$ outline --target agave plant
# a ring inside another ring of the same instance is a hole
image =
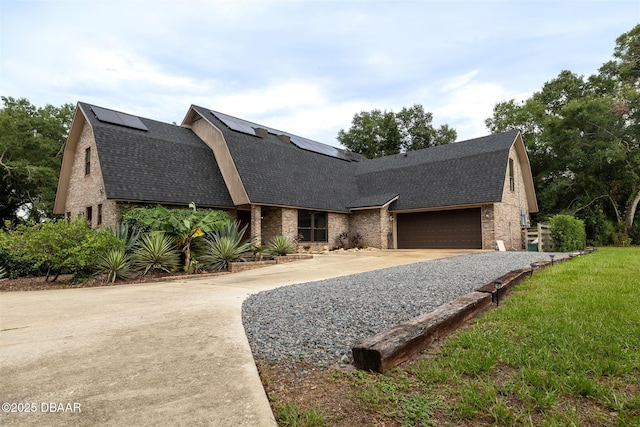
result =
[[[126,253],[130,252],[134,248],[137,243],[140,236],[140,230],[137,226],[130,227],[129,223],[125,222],[118,222],[113,230],[116,237],[123,242]]]
[[[179,253],[176,249],[172,238],[163,232],[156,231],[143,236],[139,239],[138,244],[134,247],[132,257],[132,265],[134,269],[142,271],[145,276],[150,270],[161,270],[167,272],[175,271],[180,266],[180,257]]]
[[[113,282],[117,279],[126,279],[129,273],[130,263],[129,258],[124,249],[113,249],[106,252],[98,261],[97,267],[99,272],[107,275],[107,281]]]
[[[272,238],[267,246],[267,252],[273,255],[279,256],[283,256],[292,253],[295,249],[293,244],[289,238],[285,236],[280,235]]]
[[[232,222],[228,221],[220,228],[213,233],[207,236],[206,241],[207,250],[205,254],[198,259],[210,270],[217,271],[228,269],[230,262],[245,261],[245,255],[253,250],[250,240],[243,240],[243,236],[246,230],[247,226],[241,229],[238,222]]]

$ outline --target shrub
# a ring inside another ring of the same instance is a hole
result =
[[[0,266],[0,279],[3,279],[7,277],[7,273],[5,268]]]
[[[340,234],[337,238],[338,244],[341,248],[346,249],[348,249],[349,245],[349,233],[350,232],[346,231]]]
[[[552,237],[554,242],[555,250],[563,252],[572,251],[583,249],[586,245],[586,235],[584,222],[570,215],[560,214],[552,217],[549,222]]]
[[[123,248],[113,249],[108,251],[100,257],[97,268],[99,272],[107,275],[107,281],[113,282],[117,279],[124,279],[128,278],[130,264],[129,257]]]
[[[363,238],[362,234],[356,233],[350,237],[351,245],[352,247],[357,248],[361,248],[362,246],[361,242]]]
[[[228,221],[215,232],[208,235],[205,240],[207,247],[206,253],[200,257],[200,261],[204,264],[207,269],[214,271],[227,270],[230,262],[245,261],[244,255],[252,251],[251,240],[242,240],[247,227],[246,226],[240,230],[238,222]]]
[[[111,249],[119,247],[120,243],[110,230],[106,229],[98,231],[92,229],[84,218],[78,217],[69,222],[62,220],[50,220],[34,225],[20,225],[6,234],[2,239],[3,245],[11,261],[23,264],[22,271],[45,271],[48,279],[51,275],[55,275],[54,282],[60,273],[65,272],[76,274],[83,270],[96,268],[96,254],[101,254]]]
[[[142,236],[133,251],[132,258],[132,265],[135,270],[142,271],[145,276],[150,270],[161,270],[167,272],[175,271],[180,266],[180,256],[173,243],[173,239],[163,232],[157,231]]]
[[[280,235],[281,236],[276,236],[271,239],[267,246],[267,252],[273,255],[282,256],[292,253],[295,249],[294,245],[288,237]]]
[[[0,265],[4,266],[8,278],[14,279],[18,277],[39,276],[46,274],[46,270],[35,268],[33,263],[24,262],[18,259],[15,253],[7,248],[8,244],[6,240],[5,242],[0,242]]]

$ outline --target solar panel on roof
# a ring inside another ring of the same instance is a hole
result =
[[[114,111],[95,106],[91,106],[91,109],[94,113],[99,121],[103,122],[127,127],[140,130],[148,131],[148,129],[138,117],[124,113]]]
[[[221,113],[211,111],[211,113],[221,121],[228,127],[233,130],[234,130],[251,135],[256,135],[253,127],[249,125],[249,122]]]
[[[305,150],[348,161],[358,161],[357,157],[352,154],[332,146],[284,132],[262,125],[254,123],[218,112],[210,111],[212,115],[216,117],[232,130],[238,131],[249,135],[258,136],[254,128],[261,128],[266,129],[268,133],[275,135],[285,135],[289,137],[291,142],[299,148]]]

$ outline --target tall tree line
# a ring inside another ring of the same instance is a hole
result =
[[[2,96],[2,107],[0,111],[0,227],[6,221],[17,222],[19,218],[29,218],[36,221],[52,215],[64,146],[71,123],[75,108],[71,103],[56,107],[49,105],[37,108],[24,98],[18,99]]]
[[[544,220],[554,213],[569,213],[585,220],[588,236],[592,244],[628,243],[630,236],[636,244],[640,244],[640,222],[638,211],[640,200],[640,24],[617,39],[612,60],[602,65],[597,74],[586,77],[565,70],[543,85],[542,89],[523,102],[512,100],[499,103],[495,106],[493,116],[485,122],[491,132],[500,132],[516,128],[521,130],[528,149],[541,211],[537,219]]]

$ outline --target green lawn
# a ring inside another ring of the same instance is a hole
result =
[[[409,426],[448,425],[552,425],[640,426],[640,248],[631,248],[605,248],[534,274],[532,278],[517,286],[500,307],[482,316],[470,327],[457,332],[438,348],[425,353],[413,361],[382,375],[361,372],[332,374],[336,383],[349,386],[351,396],[369,413],[389,420],[389,424]]]

